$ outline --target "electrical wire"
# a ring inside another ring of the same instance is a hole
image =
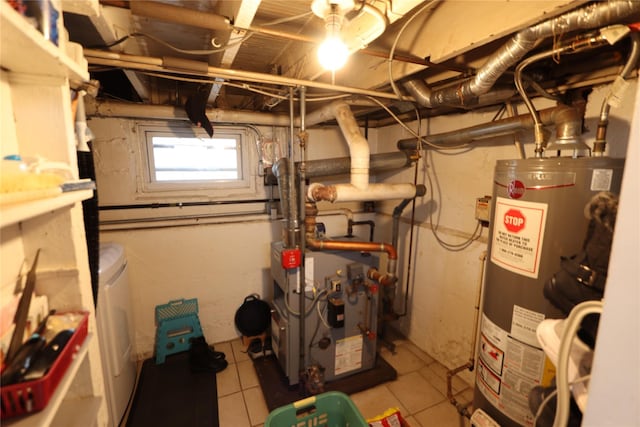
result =
[[[544,398],[535,414],[533,422],[533,427],[537,427],[537,422],[542,414],[544,409],[549,403],[558,393],[557,389],[552,391],[549,395]],[[578,378],[574,381],[570,383],[570,387],[571,386],[584,382],[590,379],[591,375],[590,374]]]
[[[470,146],[472,142],[464,143],[459,145],[451,146],[443,146],[435,144],[425,139],[418,134],[401,121],[401,119],[395,114],[383,103],[377,99],[370,96],[365,97],[371,100],[377,104],[382,108],[404,129],[411,135],[417,139],[421,143],[429,146],[438,150],[450,150],[455,149],[466,148]]]
[[[426,3],[415,13],[407,20],[398,32],[395,38],[391,48],[389,52],[388,63],[388,75],[391,86],[394,93],[398,98],[402,98],[402,95],[398,89],[394,81],[393,75],[392,68],[393,59],[396,47],[402,34],[408,25],[419,15],[425,10],[431,7],[435,3],[439,0],[432,0]]]
[[[289,22],[303,18],[313,14],[313,13],[314,12],[310,11],[301,14],[283,18],[278,19],[264,23],[260,24],[260,26],[272,26],[280,24]]]
[[[327,292],[327,290],[323,289],[315,295],[308,309],[305,310],[304,317],[308,316],[314,308],[314,306],[318,301],[321,296]],[[294,310],[291,307],[288,300],[288,291],[284,298],[284,302],[288,312],[296,317],[300,317],[301,313]],[[314,285],[313,292],[317,290]]]
[[[433,213],[431,210],[429,214],[430,224],[430,228],[437,242],[445,249],[452,252],[459,252],[468,248],[471,244],[482,236],[482,230],[483,228],[479,220],[477,222],[476,227],[468,239],[460,243],[449,243],[438,235],[439,214],[435,224],[433,218]],[[430,195],[435,196],[433,181],[428,171],[426,158],[429,157],[425,155],[425,175],[428,181]],[[431,160],[432,168],[436,176],[434,167],[433,166],[433,160]],[[440,197],[441,193],[438,186],[438,197]]]
[[[255,34],[254,32],[250,32],[248,31],[245,36],[238,40],[216,49],[196,50],[182,49],[175,46],[159,38],[147,33],[139,32],[132,33],[128,36],[133,37],[143,37],[148,38],[170,49],[182,54],[191,55],[208,55],[225,51],[243,43]]]

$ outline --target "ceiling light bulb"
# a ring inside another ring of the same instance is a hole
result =
[[[337,37],[329,37],[318,47],[318,57],[321,65],[327,70],[334,71],[343,67],[346,62],[349,55],[349,50],[343,41]]]

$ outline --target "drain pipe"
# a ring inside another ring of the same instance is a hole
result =
[[[428,108],[433,108],[441,106],[462,106],[473,104],[479,96],[488,92],[496,82],[509,68],[517,63],[543,39],[559,34],[563,34],[580,29],[591,29],[605,26],[640,11],[640,2],[633,0],[598,2],[551,19],[522,30],[495,52],[482,67],[478,70],[476,76],[460,84],[432,90],[421,80],[414,80],[407,82],[404,86],[418,103]]]
[[[602,105],[596,135],[596,139],[593,146],[593,156],[598,157],[603,157],[606,147],[606,135],[608,124],[608,118],[611,105],[618,106],[621,99],[627,87],[626,78],[630,77],[637,63],[640,56],[640,37],[636,31],[629,34],[632,44],[631,51],[626,64],[612,86],[611,91],[605,98]]]
[[[468,409],[468,404],[458,403],[456,398],[453,396],[452,379],[459,373],[467,369],[471,372],[474,368],[479,321],[479,314],[483,291],[484,279],[484,274],[487,255],[485,250],[480,257],[481,265],[478,288],[476,296],[475,311],[473,325],[473,333],[469,359],[467,363],[447,371],[447,397],[449,401],[457,410],[460,415],[470,418],[471,414]]]

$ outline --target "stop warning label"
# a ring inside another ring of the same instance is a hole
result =
[[[494,215],[494,227],[492,239],[491,261],[500,266],[515,273],[534,278],[538,278],[540,258],[543,240],[547,209],[547,203],[537,203],[497,197]]]
[[[518,209],[509,209],[504,216],[504,224],[507,230],[514,233],[517,233],[522,230],[525,226],[525,218],[522,212]]]

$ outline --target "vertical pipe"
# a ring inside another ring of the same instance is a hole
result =
[[[288,229],[287,228],[288,241],[286,246],[289,248],[296,248],[296,231],[299,227],[298,215],[297,208],[297,194],[295,182],[295,170],[294,147],[294,92],[292,86],[289,89],[290,125],[290,134],[288,148],[288,158],[289,162],[288,169],[288,177],[290,192],[291,192],[289,200],[289,211],[291,215],[287,225]]]
[[[304,227],[299,227],[300,232],[299,241],[299,245],[301,253],[300,276],[300,292],[299,296],[300,300],[300,315],[299,319],[300,323],[299,330],[300,337],[299,350],[300,355],[299,362],[299,370],[302,375],[306,365],[305,349],[306,333],[305,335],[306,322],[305,291],[306,287],[305,268],[305,252],[306,248],[305,239],[305,231]],[[302,86],[300,89],[300,131],[299,135],[300,147],[299,189],[299,209],[297,217],[303,222],[305,217],[305,171],[306,167],[305,163],[306,151],[305,116],[306,114],[306,87]],[[290,92],[292,103],[293,101],[293,92]],[[295,167],[292,171],[292,175],[295,176]]]

